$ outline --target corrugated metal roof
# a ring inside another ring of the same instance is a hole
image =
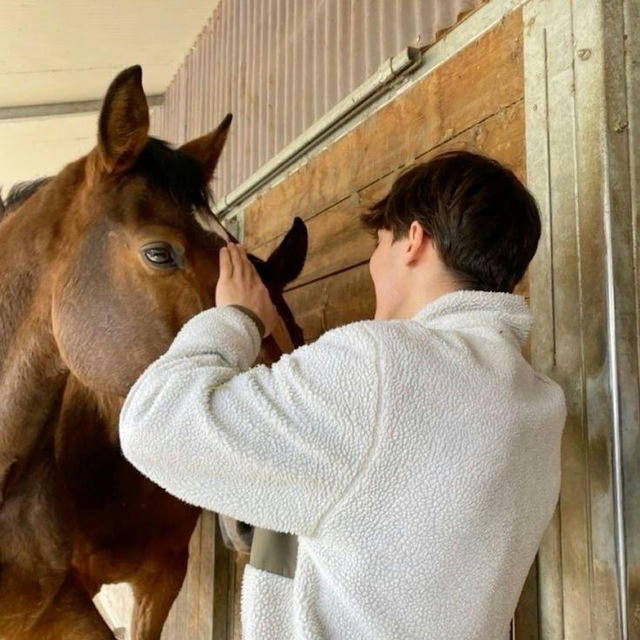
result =
[[[434,42],[439,32],[453,25],[461,14],[482,4],[482,0],[301,0],[222,0],[167,90],[163,107],[155,110],[152,122],[152,133],[177,144],[210,130],[229,112],[234,113],[234,121],[214,187],[218,195],[228,193],[371,75],[383,61],[407,46],[425,47]]]

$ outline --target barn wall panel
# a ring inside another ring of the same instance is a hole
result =
[[[383,61],[408,46],[424,47],[434,42],[438,33],[454,24],[459,16],[479,6],[484,0],[307,0],[251,0],[222,0],[209,20],[168,88],[164,112],[152,120],[152,133],[176,144],[212,129],[229,112],[234,113],[234,122],[213,188],[219,196],[231,191],[373,73]]]
[[[505,18],[500,25],[467,47],[359,125],[248,206],[244,215],[245,243],[250,250],[264,258],[276,247],[297,215],[305,220],[309,231],[309,254],[304,268],[298,279],[289,285],[286,297],[308,340],[313,340],[326,330],[347,322],[371,317],[374,308],[373,289],[367,281],[367,262],[375,242],[360,224],[359,215],[386,193],[394,179],[408,166],[446,150],[463,148],[488,154],[513,169],[520,178],[525,179],[524,108],[523,102],[522,17],[518,10]],[[526,281],[520,285],[519,292],[527,295]]]
[[[463,55],[457,55],[376,113],[282,182],[263,194],[245,210],[245,240],[251,246],[255,246],[283,232],[288,221],[297,215],[307,219],[371,183],[383,175],[410,163],[430,149],[443,144],[521,99],[523,95],[522,68],[522,40],[514,34],[518,31],[518,14],[511,14],[500,29],[495,29],[466,48]]]

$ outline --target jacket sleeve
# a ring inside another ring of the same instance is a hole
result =
[[[260,345],[260,335],[253,321],[238,309],[227,307],[201,312],[184,326],[167,352],[144,372],[127,395],[120,417],[120,440],[125,457],[139,470],[170,493],[186,501],[260,527],[301,535],[311,535],[326,513],[342,498],[363,468],[374,447],[379,395],[376,344],[365,322],[330,331],[313,344],[298,349],[269,368],[262,365],[249,369],[256,359]]]

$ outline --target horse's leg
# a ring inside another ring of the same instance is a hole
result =
[[[38,640],[111,640],[115,637],[101,616],[84,588],[73,574],[69,573],[68,577],[47,609],[40,617],[37,623],[31,630],[27,637]]]
[[[183,551],[164,555],[146,561],[141,568],[130,581],[135,599],[132,620],[132,629],[131,636],[132,640],[159,640],[165,622],[172,605],[180,590],[186,574],[188,559],[188,551],[186,547]]]

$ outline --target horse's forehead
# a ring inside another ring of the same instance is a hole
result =
[[[232,241],[232,237],[216,216],[210,210],[206,210],[194,208],[193,212],[195,219],[202,228],[206,231],[214,234],[220,238],[225,243]]]
[[[138,226],[143,223],[170,224],[174,226],[185,226],[190,209],[188,205],[178,203],[171,195],[151,186],[143,176],[135,175],[124,180],[114,189],[109,189],[100,193],[104,210],[108,211],[110,216],[122,224]]]
[[[185,234],[186,240],[205,241],[208,245],[213,234],[217,239],[216,244],[223,245],[232,240],[228,232],[208,207],[196,204],[180,203],[169,193],[152,184],[142,175],[133,175],[118,185],[116,189],[102,192],[100,196],[103,200],[104,209],[111,212],[111,217],[118,223],[126,227],[137,228],[148,225],[167,225],[173,228],[180,228]]]

